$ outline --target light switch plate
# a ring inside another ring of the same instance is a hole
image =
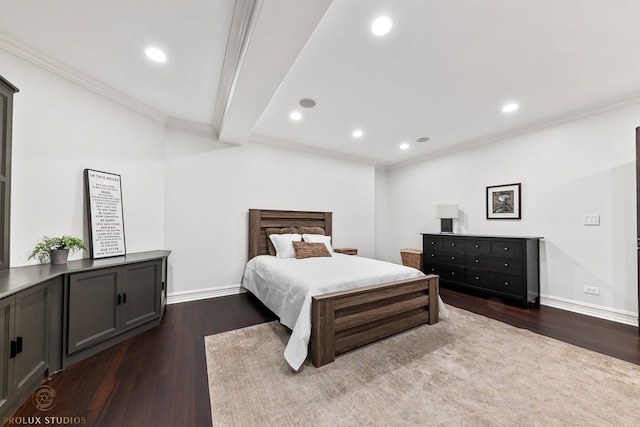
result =
[[[596,214],[585,214],[584,217],[584,222],[583,222],[585,226],[599,226],[600,224],[600,215]]]

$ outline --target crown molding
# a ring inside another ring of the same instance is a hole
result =
[[[167,117],[166,122],[166,126],[190,131],[203,134],[209,136],[213,138],[218,138],[212,125],[180,119],[172,117]]]
[[[530,124],[467,141],[459,144],[410,159],[389,164],[386,167],[387,171],[401,168],[426,161],[435,158],[469,149],[473,147],[531,133],[563,124],[635,105],[640,104],[640,96],[634,96],[629,98],[607,103],[600,104],[577,110],[564,114],[556,116]]]
[[[379,160],[367,157],[325,149],[293,142],[256,134],[252,134],[248,139],[249,142],[274,146],[282,148],[304,152],[342,159],[372,165],[379,163]]]
[[[148,106],[90,77],[67,66],[36,50],[18,42],[12,39],[5,34],[0,33],[0,49],[4,50],[13,55],[69,81],[145,116],[159,123],[166,124],[167,116]]]
[[[216,134],[220,133],[229,104],[232,98],[238,77],[256,21],[256,16],[260,9],[263,0],[236,1],[233,15],[220,79],[215,104],[213,122],[213,127]]]

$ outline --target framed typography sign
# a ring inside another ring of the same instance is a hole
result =
[[[90,253],[92,259],[126,255],[122,197],[122,188],[120,175],[88,169],[84,169],[87,213],[89,229]]]

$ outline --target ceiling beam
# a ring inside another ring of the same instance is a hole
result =
[[[213,123],[221,142],[240,144],[246,142],[252,130],[281,84],[289,70],[321,21],[333,0],[280,0],[274,1],[252,0],[237,0],[223,70],[219,87]]]

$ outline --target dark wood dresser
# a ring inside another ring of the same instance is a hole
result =
[[[542,237],[525,237],[443,234],[431,234],[423,233],[423,271],[427,274],[439,274],[441,285],[449,285],[479,291],[519,302],[525,308],[531,303],[539,303],[539,242]]]

